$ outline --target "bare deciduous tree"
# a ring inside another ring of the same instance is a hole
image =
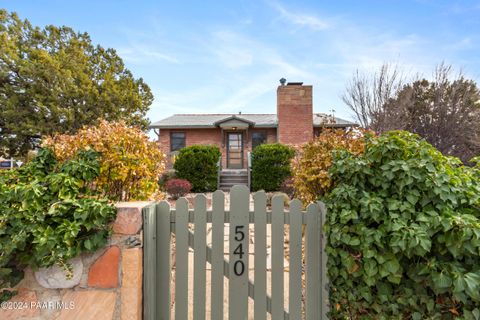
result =
[[[398,65],[385,63],[372,75],[361,72],[357,69],[349,83],[347,84],[345,92],[342,96],[344,103],[354,112],[358,122],[363,127],[379,132],[384,131],[385,124],[384,119],[386,115],[384,107],[389,100],[395,97],[404,84],[405,78]]]
[[[480,92],[474,81],[466,79],[462,71],[455,75],[452,66],[442,63],[437,66],[430,81],[419,77],[407,84],[403,74],[396,65],[384,64],[379,71],[370,76],[363,74],[357,71],[349,84],[343,97],[343,101],[355,112],[357,119],[363,127],[379,132],[391,130],[405,130],[419,134],[443,153],[459,157],[464,163],[468,163],[471,158],[480,154]]]

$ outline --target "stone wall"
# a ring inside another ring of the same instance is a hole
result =
[[[19,293],[0,307],[0,319],[36,319],[40,320],[61,319],[69,320],[74,319],[126,319],[131,320],[142,319],[142,283],[143,269],[142,226],[143,222],[141,209],[150,203],[146,202],[127,202],[117,204],[117,217],[113,225],[113,233],[106,247],[90,254],[83,254],[71,261],[73,268],[73,278],[68,281],[65,277],[65,272],[58,267],[54,267],[33,271],[27,268],[24,278],[15,288]]]

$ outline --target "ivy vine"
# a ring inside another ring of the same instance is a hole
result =
[[[59,163],[50,149],[40,149],[36,158],[20,169],[0,172],[0,288],[12,287],[23,278],[23,269],[28,266],[33,268],[48,267],[57,264],[65,269],[67,278],[71,273],[68,260],[84,252],[91,252],[105,245],[110,231],[109,225],[115,216],[115,208],[109,200],[100,198],[93,192],[92,183],[99,174],[99,154],[92,149],[79,152],[72,160]],[[12,293],[4,290],[0,299],[7,299]]]
[[[478,169],[463,166],[458,159],[444,156],[424,140],[415,135],[405,132],[390,132],[377,137],[366,137],[364,154],[355,155],[347,151],[336,151],[330,174],[335,187],[325,199],[329,208],[326,225],[328,262],[328,272],[331,283],[330,291],[331,319],[480,319],[480,175]]]

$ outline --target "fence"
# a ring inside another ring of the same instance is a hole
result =
[[[164,201],[144,209],[145,254],[144,273],[144,319],[170,319],[173,310],[177,320],[193,319],[201,320],[206,318],[206,294],[210,294],[209,313],[213,320],[225,319],[236,320],[252,318],[256,320],[267,319],[267,313],[274,319],[326,319],[328,298],[327,286],[325,244],[322,228],[326,212],[323,203],[312,203],[303,212],[300,200],[292,200],[289,210],[285,210],[282,196],[273,197],[271,211],[267,206],[267,198],[265,192],[257,192],[253,197],[253,210],[250,209],[250,194],[247,186],[233,186],[230,195],[230,209],[225,210],[225,194],[217,190],[212,196],[212,210],[207,210],[206,196],[196,195],[193,211],[189,209],[187,199],[179,199],[174,210]],[[267,225],[271,231],[271,282],[271,295],[267,295]],[[193,312],[189,312],[189,248],[193,249],[193,291]],[[171,277],[172,234],[175,234],[175,282]],[[285,249],[284,226],[288,226],[288,273],[284,269]],[[228,278],[228,310],[224,310],[224,277]],[[228,227],[228,259],[224,255],[224,227]],[[207,287],[206,276],[207,261],[211,267],[210,273],[211,285]],[[207,225],[211,227],[211,245],[206,243]],[[250,246],[253,240],[253,271],[251,271]],[[248,298],[253,299],[253,310],[249,310]],[[284,290],[284,281],[288,279],[288,291]],[[288,303],[284,303],[286,293],[288,297]],[[174,309],[170,310],[173,298]]]

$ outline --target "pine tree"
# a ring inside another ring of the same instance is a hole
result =
[[[93,45],[88,33],[78,33],[68,27],[47,26],[42,28],[32,26],[28,20],[22,20],[15,14],[0,9],[0,156],[22,156],[39,145],[42,136],[58,133],[74,133],[84,125],[95,124],[101,119],[112,120],[124,120],[127,124],[137,125],[145,129],[149,126],[145,115],[153,100],[153,96],[148,86],[141,78],[135,79],[114,50]]]

